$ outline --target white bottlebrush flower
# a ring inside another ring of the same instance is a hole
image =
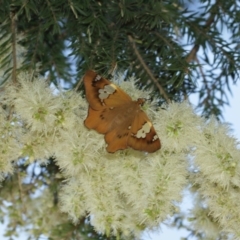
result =
[[[205,236],[205,239],[218,239],[222,230],[216,218],[214,218],[209,208],[203,206],[204,204],[203,205],[204,200],[202,198],[200,202],[198,198],[195,202],[193,209],[191,210],[189,218],[188,218],[192,228],[197,232],[203,232]]]
[[[114,182],[116,182],[120,192],[126,197],[126,201],[131,204],[132,208],[138,213],[138,221],[146,225],[150,228],[156,226],[156,223],[160,223],[169,214],[171,214],[176,211],[176,206],[172,202],[181,200],[181,192],[186,180],[186,163],[184,155],[178,154],[179,155],[174,154],[154,153],[155,154],[150,154],[144,157],[137,154],[133,156],[126,155],[123,159],[119,160],[115,163],[112,161],[108,162],[109,170],[114,178]]]
[[[158,111],[155,111],[154,116],[155,114],[153,123],[156,130],[162,143],[162,150],[170,151],[174,151],[181,152],[185,150],[189,150],[190,147],[194,146],[194,142],[201,136],[200,128],[202,124],[202,120],[194,113],[192,107],[186,102],[181,103],[171,103],[168,105],[163,106],[163,108]],[[150,112],[150,108],[148,111]]]
[[[234,238],[239,239],[240,235],[239,225],[240,219],[239,211],[240,211],[239,193],[240,181],[240,167],[239,163],[240,155],[240,151],[238,148],[238,143],[236,139],[230,135],[229,126],[219,123],[216,119],[212,118],[202,126],[202,131],[201,140],[200,138],[195,142],[194,159],[194,163],[197,170],[195,174],[193,173],[192,181],[195,186],[197,186],[197,191],[201,196],[209,210],[209,214],[214,221],[221,227],[222,232],[233,234]]]
[[[223,187],[229,187],[231,184],[235,186],[240,187],[240,151],[237,147],[237,143],[236,139],[229,134],[229,128],[225,125],[218,123],[213,117],[203,128],[203,132],[199,141],[196,141],[196,148],[194,154],[194,161],[201,172],[205,177],[209,181],[213,183],[217,183]]]
[[[51,90],[47,85],[45,81],[41,79],[35,79],[34,81],[30,81],[30,74],[19,74],[18,79],[20,86],[16,86],[12,85],[8,86],[7,93],[6,95],[10,98],[15,109],[16,113],[20,115],[22,119],[26,121],[28,127],[31,127],[32,131],[37,131],[42,132],[51,131],[55,127],[56,123],[56,114],[60,107],[60,103],[56,99]]]
[[[181,193],[186,183],[187,164],[185,152],[179,150],[188,149],[191,142],[181,131],[181,134],[186,137],[178,149],[178,138],[172,151],[164,151],[160,150],[152,154],[148,154],[130,149],[119,151],[113,154],[107,153],[105,148],[104,135],[99,134],[95,131],[85,129],[83,125],[79,124],[75,128],[75,132],[65,131],[61,131],[61,139],[56,150],[56,160],[60,167],[71,180],[64,187],[61,196],[62,210],[68,213],[74,222],[87,212],[91,215],[91,222],[97,231],[104,233],[109,233],[117,235],[120,230],[124,235],[136,234],[140,234],[143,229],[156,227],[162,221],[176,212],[178,208],[176,203],[181,200]],[[146,102],[146,108],[155,122],[160,122],[159,118],[164,110],[152,109],[150,105]],[[185,125],[185,117],[193,118],[192,110],[185,103],[181,110],[187,110],[182,118],[177,105],[178,113],[175,117],[181,119]],[[133,82],[125,83],[132,93],[136,91]],[[143,92],[136,97],[132,96],[133,99],[143,97]],[[155,128],[158,132],[160,124],[156,124]],[[158,133],[163,143],[165,135],[161,138],[161,133]],[[175,153],[176,148],[180,151]],[[194,124],[190,125],[193,129]]]
[[[219,223],[223,230],[224,231],[228,233],[233,234],[239,239],[240,235],[240,231],[239,227],[240,217],[239,212],[240,208],[239,197],[239,188],[234,187],[230,187],[227,189],[223,189],[219,186],[212,184],[212,185],[207,187],[207,190],[202,191],[203,195],[207,197],[207,203],[212,216],[216,217],[215,218]],[[209,193],[209,190],[213,191],[211,192],[213,193]]]
[[[21,139],[21,146],[20,151],[21,157],[22,157],[26,158],[29,162],[33,162],[34,160],[38,160],[39,163],[47,163],[48,159],[53,156],[54,156],[54,150],[53,146],[57,143],[55,143],[55,134],[50,132],[51,133],[46,134],[38,132],[31,131],[31,132],[24,133]]]
[[[16,116],[9,117],[7,112],[1,108],[0,113],[0,135],[1,139],[0,144],[0,180],[8,173],[12,173],[13,171],[13,161],[16,161],[20,156],[20,146],[19,139],[21,139],[22,131],[19,121],[20,120],[16,118]]]
[[[91,215],[91,222],[98,231],[104,233],[111,233],[115,235],[120,231],[127,235],[133,233],[138,236],[142,229],[155,227],[168,216],[176,212],[177,207],[176,202],[181,200],[181,191],[186,183],[186,164],[184,155],[165,155],[157,154],[147,155],[132,150],[128,150],[124,153],[109,154],[102,151],[103,154],[85,155],[86,159],[85,167],[82,167],[82,171],[71,180],[63,189],[61,196],[62,206],[62,210],[69,213],[71,218],[75,221],[81,216],[78,215],[87,212]],[[92,165],[88,166],[86,161],[91,161]],[[84,164],[79,161],[79,165]]]
[[[75,92],[59,92],[54,94],[43,80],[28,81],[29,75],[19,75],[19,87],[10,84],[6,90],[4,96],[0,96],[5,105],[10,106],[11,117],[16,116],[17,120],[10,120],[10,126],[5,116],[0,124],[1,137],[8,140],[2,142],[0,156],[0,170],[4,173],[12,171],[10,161],[16,159],[20,156],[33,160],[44,161],[48,158],[53,156],[67,179],[61,194],[62,211],[67,212],[75,223],[82,216],[89,214],[93,225],[98,232],[117,235],[120,231],[125,235],[138,235],[143,230],[153,228],[178,210],[177,202],[181,201],[181,193],[187,182],[187,165],[190,154],[198,172],[191,183],[196,185],[200,194],[204,197],[212,215],[227,232],[238,234],[238,228],[236,223],[240,222],[236,209],[240,209],[237,196],[237,191],[240,186],[239,179],[239,150],[235,139],[228,135],[228,130],[212,120],[204,126],[204,120],[195,115],[190,105],[186,103],[172,103],[161,108],[146,101],[144,109],[151,120],[162,144],[162,148],[154,153],[150,154],[134,150],[130,148],[113,154],[107,152],[103,134],[99,134],[93,130],[88,130],[83,123],[87,115],[88,103]],[[139,98],[148,98],[150,93],[136,90],[133,80],[129,82],[123,82],[123,89],[135,100]],[[9,127],[8,134],[2,130],[7,126]],[[4,165],[4,160],[9,162]]]
[[[68,129],[69,128],[59,130],[59,136],[56,143],[52,149],[55,153],[56,160],[58,165],[62,169],[66,176],[70,177],[71,176],[77,176],[83,172],[86,169],[92,168],[95,164],[95,158],[98,158],[99,155],[104,154],[106,145],[104,140],[103,135],[97,134],[93,131],[89,131],[83,124],[83,120],[79,118],[72,127]]]
[[[68,214],[71,219],[74,223],[77,223],[80,217],[84,216],[87,214],[86,210],[87,208],[85,204],[86,202],[84,196],[84,192],[82,188],[82,186],[76,178],[73,178],[67,182],[60,193],[61,209],[64,212]]]
[[[239,192],[239,188],[235,186],[230,186],[227,188],[222,186],[216,182],[211,182],[200,172],[192,175],[193,183],[198,186],[197,191],[201,197],[203,202],[208,208],[209,216],[213,222],[217,222],[221,231],[229,234],[233,234],[234,239],[239,239],[240,235],[239,224],[240,220],[239,209],[240,211]]]
[[[75,129],[79,123],[79,120],[81,120],[81,125],[83,121],[82,118],[86,117],[87,109],[87,105],[86,100],[82,98],[80,94],[73,91],[68,91],[66,92],[61,92],[57,95],[55,100],[59,103],[60,107],[59,108],[55,113],[56,120],[55,121],[55,127],[59,129],[66,129],[67,131],[71,131]]]

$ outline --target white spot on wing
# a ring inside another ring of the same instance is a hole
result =
[[[99,75],[96,76],[94,81],[98,81],[101,80],[101,76]]]
[[[131,128],[131,126],[128,126],[129,131]]]
[[[109,95],[115,92],[116,88],[113,84],[109,84],[111,85],[105,85],[103,89],[99,89],[99,98],[102,100],[106,99],[106,97],[107,99]]]
[[[151,129],[152,125],[151,122],[146,122],[142,127],[139,131],[138,129],[137,135],[136,133],[135,137],[140,138],[145,138],[147,133],[149,133]]]
[[[157,134],[156,136],[155,134],[152,140],[153,142],[157,140],[158,138]]]

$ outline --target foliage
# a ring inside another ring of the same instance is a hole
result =
[[[226,1],[222,0],[198,2],[182,2],[178,0],[168,1],[145,0],[95,1],[60,0],[42,1],[2,0],[0,14],[1,31],[0,48],[1,71],[5,70],[3,81],[10,77],[13,64],[10,64],[17,55],[16,45],[18,44],[26,49],[23,56],[24,61],[19,68],[35,70],[37,66],[42,74],[47,73],[49,80],[56,83],[61,79],[69,83],[70,88],[83,74],[88,68],[93,68],[101,73],[116,66],[120,69],[128,70],[126,76],[134,74],[141,79],[141,86],[154,86],[156,90],[154,94],[159,95],[159,89],[162,97],[178,101],[194,92],[198,92],[200,97],[199,106],[208,117],[211,113],[217,116],[221,115],[222,107],[228,102],[226,88],[230,91],[230,84],[238,79],[239,59],[238,41],[239,37],[239,7],[236,0]],[[197,54],[201,49],[201,59]],[[190,64],[193,60],[197,64]]]
[[[39,238],[42,234],[50,239],[112,239],[111,232],[121,237],[134,234],[134,221],[123,229],[133,226],[128,233],[111,229],[104,234],[104,227],[91,227],[92,220],[86,211],[77,216],[75,209],[70,210],[66,208],[67,199],[64,195],[79,201],[79,195],[72,195],[68,192],[75,183],[80,188],[86,185],[86,176],[81,173],[81,184],[74,178],[87,167],[95,171],[94,164],[101,169],[110,169],[108,173],[111,177],[115,173],[108,155],[104,151],[102,136],[95,135],[83,128],[82,122],[85,117],[87,106],[81,95],[64,89],[82,89],[81,78],[87,69],[93,69],[105,75],[114,75],[115,70],[124,70],[123,79],[127,80],[131,76],[139,78],[134,88],[127,86],[136,98],[140,89],[150,90],[146,95],[155,100],[155,106],[146,106],[153,119],[159,120],[155,124],[162,141],[164,150],[158,155],[161,168],[170,171],[165,161],[172,154],[184,153],[184,160],[179,163],[172,157],[168,164],[178,164],[179,184],[171,182],[178,190],[167,185],[163,191],[176,190],[175,196],[169,194],[171,204],[162,213],[158,204],[166,202],[160,196],[152,198],[160,218],[145,219],[139,218],[139,231],[155,226],[169,214],[175,216],[173,225],[187,229],[199,239],[223,239],[230,238],[229,232],[238,237],[238,210],[237,193],[239,189],[238,161],[239,157],[235,139],[228,136],[228,129],[212,119],[205,126],[191,111],[189,106],[169,104],[172,100],[180,103],[196,92],[199,97],[198,108],[201,114],[208,118],[213,115],[222,120],[222,109],[227,103],[232,83],[236,83],[239,77],[239,34],[240,10],[238,1],[210,0],[199,1],[163,0],[115,0],[111,1],[75,0],[36,0],[0,0],[0,54],[1,110],[0,133],[3,140],[0,145],[0,166],[2,183],[1,194],[1,219],[8,215],[9,225],[6,234],[11,238],[21,228],[29,229],[30,238]],[[195,207],[191,212],[191,227],[183,225],[185,217],[175,211],[176,201],[180,201],[181,191],[188,182],[196,200]],[[125,154],[116,154],[116,158],[122,157],[117,168],[122,169],[122,158],[129,164],[129,172],[136,163],[131,163],[131,156],[139,160],[140,156],[127,150]],[[115,180],[117,192],[123,191],[125,205],[133,204],[133,200],[125,191],[124,184]],[[82,160],[89,150],[89,146],[94,146],[97,153],[94,158],[89,152],[88,162],[83,164]],[[139,172],[145,176],[150,170],[150,166],[142,165]],[[59,212],[59,192],[62,192],[61,199],[62,208],[67,214]],[[196,130],[202,129],[201,135],[203,139],[195,139]],[[87,208],[92,214],[94,204],[89,200]],[[149,183],[141,178],[140,184],[143,187]],[[139,213],[130,217],[140,217],[139,208],[132,208]],[[134,195],[139,201],[140,207],[143,200],[139,195]],[[67,215],[75,220],[75,225],[67,219]],[[151,157],[153,164],[158,162],[155,157]],[[86,135],[90,144],[85,147]],[[50,84],[58,93],[53,94]],[[40,80],[40,74],[48,81]],[[102,158],[107,159],[106,163],[101,163]],[[176,136],[181,131],[181,140]],[[31,226],[31,221],[35,221],[35,227]],[[188,149],[197,145],[198,149]],[[163,108],[156,111],[157,105]],[[190,153],[196,156],[193,161]],[[60,190],[63,179],[66,181]],[[190,168],[185,172],[187,163]],[[149,210],[148,217],[154,212]],[[39,204],[39,209],[35,206],[35,202]],[[56,221],[54,227],[50,221]],[[170,105],[161,105],[166,102]],[[218,192],[222,193],[220,198]]]

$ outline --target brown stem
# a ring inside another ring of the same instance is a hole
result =
[[[188,63],[192,61],[196,60],[196,55],[198,51],[200,46],[199,45],[196,40],[195,44],[189,53],[186,58],[186,60]],[[203,29],[206,30],[208,30],[211,25],[214,21],[215,13],[213,9],[217,7],[218,5],[218,0],[217,0],[215,4],[212,7],[211,13],[208,19],[207,19]]]
[[[78,82],[75,88],[75,91],[79,91],[78,90],[81,85],[83,81],[83,76]]]
[[[186,60],[188,63],[192,61],[193,59],[193,61],[196,60],[196,55],[199,49],[199,45],[197,44],[196,43],[189,53],[186,59]]]
[[[12,53],[13,63],[12,76],[12,80],[15,85],[17,82],[17,77],[16,73],[17,69],[17,59],[16,55],[17,57],[16,50],[16,25],[15,14],[12,10],[10,14],[11,19],[11,23],[12,39]]]
[[[26,213],[26,209],[24,201],[24,199],[23,195],[24,195],[22,187],[22,183],[20,174],[20,170],[18,169],[17,173],[18,185],[19,190],[20,200],[22,204],[22,209],[23,213]]]
[[[158,88],[160,92],[160,93],[169,104],[171,102],[162,86],[160,85],[158,81],[154,76],[149,68],[146,64],[138,50],[135,43],[134,39],[129,35],[128,36],[129,41],[132,43],[132,46],[136,55],[138,59],[141,64],[152,80]]]

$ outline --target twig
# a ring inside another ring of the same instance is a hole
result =
[[[111,67],[108,72],[109,75],[114,75],[115,70],[116,72],[117,66],[117,62],[113,61],[115,62],[112,62]]]
[[[198,63],[201,75],[202,75],[203,81],[205,88],[207,91],[207,97],[206,97],[204,101],[206,100],[206,98],[211,98],[211,89],[209,87],[204,73],[202,67],[199,62],[198,58],[196,58],[196,62]]]
[[[22,186],[21,179],[19,171],[19,170],[18,168],[17,176],[18,180],[18,184],[20,196],[20,200],[22,204],[22,207],[23,213],[26,213],[26,210],[23,197],[23,191]]]
[[[155,83],[159,90],[161,95],[163,96],[165,100],[169,103],[171,102],[162,86],[160,85],[158,81],[153,75],[151,71],[144,61],[137,48],[133,38],[129,35],[128,36],[129,41],[132,43],[132,46],[137,57],[140,62],[145,70],[148,74],[154,83]]]
[[[192,61],[192,60],[196,60],[196,55],[199,49],[199,45],[197,44],[195,44],[193,48],[192,48],[190,52],[186,58],[186,62],[188,62],[188,63]]]
[[[17,82],[16,72],[17,68],[16,49],[16,27],[15,14],[12,10],[10,14],[11,19],[11,23],[12,39],[12,51],[13,63],[12,76],[12,80],[15,85]]]
[[[188,55],[187,54],[186,60],[188,63],[194,60],[196,60],[196,55],[198,51],[200,46],[199,45],[196,40],[194,47],[193,47]],[[213,11],[211,11],[211,13],[208,19],[207,19],[203,29],[206,30],[208,30],[211,25],[214,21],[214,19],[215,15]],[[217,0],[213,7],[212,8],[212,9],[218,5],[218,0]]]
[[[78,82],[75,88],[75,91],[79,91],[78,90],[81,85],[83,81],[83,76]]]

